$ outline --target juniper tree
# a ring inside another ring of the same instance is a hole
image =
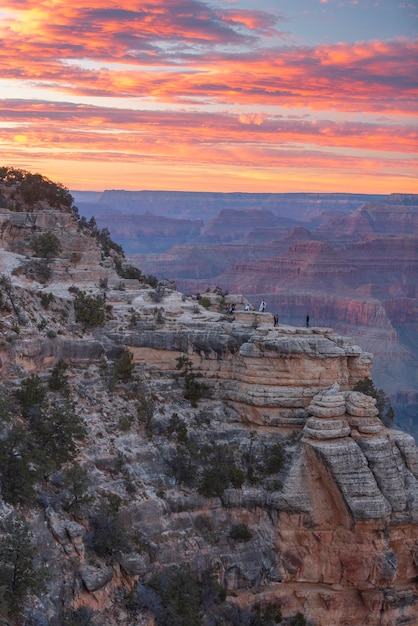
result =
[[[33,537],[27,524],[23,520],[11,515],[4,523],[4,533],[0,540],[0,609],[11,617],[18,614],[22,608],[22,603],[29,594],[39,594],[45,590],[46,572],[45,567],[35,567],[34,562],[36,551],[33,542]]]

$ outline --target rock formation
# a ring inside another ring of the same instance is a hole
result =
[[[124,221],[123,213],[150,211],[169,218],[199,217],[203,222],[199,233],[192,231],[187,239],[180,237],[172,247],[155,254],[145,254],[142,242],[129,239],[130,260],[138,264],[145,272],[175,279],[178,288],[186,294],[201,293],[216,286],[233,293],[243,293],[254,305],[262,298],[267,299],[271,313],[279,312],[282,320],[293,325],[301,324],[308,311],[319,326],[331,326],[343,334],[350,334],[363,349],[375,355],[372,376],[378,386],[384,388],[397,406],[397,420],[418,438],[418,428],[412,419],[418,405],[416,371],[418,366],[417,305],[417,258],[418,201],[415,195],[363,196],[348,194],[172,194],[153,192],[106,192],[98,198],[95,206],[100,224],[109,227],[117,240],[125,245],[126,237],[117,238]],[[118,215],[119,230],[113,229],[109,213],[111,204]],[[84,196],[79,196],[85,211],[92,212],[92,206],[83,205]],[[159,232],[154,241],[160,246]]]
[[[206,310],[196,299],[167,288],[159,289],[117,275],[112,257],[104,258],[92,233],[67,214],[38,212],[34,225],[27,226],[25,213],[2,208],[0,250],[3,274],[10,278],[9,292],[2,283],[0,318],[0,391],[14,406],[13,421],[27,424],[16,408],[16,392],[32,373],[47,385],[50,401],[58,404],[61,396],[48,385],[53,367],[64,361],[76,412],[86,422],[86,439],[77,441],[77,462],[87,473],[89,502],[72,509],[65,485],[65,465],[37,481],[35,501],[17,506],[1,497],[0,521],[20,507],[36,538],[39,560],[48,563],[49,575],[46,593],[26,597],[23,613],[26,623],[59,623],[63,615],[84,607],[95,612],[92,623],[111,625],[156,624],[152,603],[141,600],[154,577],[171,566],[188,566],[197,579],[212,570],[226,591],[226,601],[212,608],[225,625],[247,624],[253,607],[279,605],[286,623],[300,613],[311,626],[388,626],[418,623],[418,455],[412,436],[385,427],[379,419],[374,399],[352,390],[356,383],[369,375],[373,357],[347,338],[326,327],[273,326],[272,314],[243,309],[245,300],[236,296],[236,313],[226,315],[216,294],[210,294],[214,304]],[[50,261],[52,273],[44,285],[19,271],[26,258],[17,251],[32,235],[53,231],[63,243],[61,257]],[[74,286],[94,295],[106,293],[104,325],[86,328],[76,319]],[[117,370],[127,349],[133,356],[133,370]],[[104,522],[111,520],[112,550],[105,542]],[[109,517],[109,503],[118,498],[117,517]],[[71,264],[71,249],[78,252],[76,267]],[[10,294],[18,313],[10,305]]]

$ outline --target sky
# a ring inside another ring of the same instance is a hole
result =
[[[87,0],[3,0],[0,9],[0,164],[42,174],[72,190],[140,189],[231,192],[307,192],[418,193],[418,0]]]

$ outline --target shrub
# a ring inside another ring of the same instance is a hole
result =
[[[266,448],[264,456],[264,466],[263,470],[265,475],[270,475],[274,473],[278,473],[282,468],[284,464],[286,459],[286,455],[282,446],[280,443],[277,443],[272,446]]]
[[[89,295],[82,291],[78,291],[74,300],[74,306],[76,321],[82,324],[86,329],[103,325],[105,320],[105,308],[103,299],[101,295]]]
[[[234,465],[232,465],[230,469],[230,474],[229,478],[231,483],[234,488],[241,488],[245,481],[245,475],[244,471],[240,468]]]
[[[141,393],[139,396],[138,401],[136,406],[138,419],[140,424],[144,424],[146,433],[150,436],[152,433],[152,419],[154,414],[155,408],[155,402],[149,397]]]
[[[164,308],[162,307],[155,307],[152,312],[156,323],[159,324],[164,324],[164,316],[163,318]]]
[[[89,506],[93,500],[92,496],[88,495],[89,480],[87,471],[76,462],[73,466],[65,470],[63,476],[63,485],[65,492],[64,509],[75,515],[79,515],[83,507]]]
[[[158,278],[154,275],[150,274],[143,277],[146,284],[150,285],[151,287],[155,289],[157,288],[159,283]]]
[[[176,450],[174,455],[170,463],[173,475],[177,482],[189,487],[195,486],[197,479],[197,475],[199,467],[199,449],[197,445],[194,441],[189,439],[186,444],[177,443]]]
[[[33,375],[22,381],[20,388],[16,393],[17,398],[21,405],[23,417],[27,418],[31,412],[38,411],[45,400],[46,395],[46,391],[41,382],[40,378],[36,375]]]
[[[86,432],[85,422],[75,412],[73,404],[68,401],[61,404],[48,405],[42,408],[30,425],[30,429],[34,448],[32,458],[38,463],[39,471],[44,473],[57,468],[62,464],[72,460],[77,450],[75,439],[84,439]]]
[[[57,363],[52,369],[50,378],[48,382],[49,389],[56,391],[69,391],[68,378],[65,372],[68,368],[67,364],[61,359]]]
[[[250,621],[249,626],[275,626],[278,624],[282,623],[282,614],[280,608],[280,604],[276,603],[257,603],[252,609]]]
[[[242,486],[244,479],[244,472],[236,466],[231,451],[225,446],[213,445],[209,450],[207,455],[203,460],[206,466],[203,471],[201,479],[199,483],[198,490],[200,494],[206,497],[221,497],[225,489],[232,485],[237,488]],[[206,450],[202,450],[204,456]]]
[[[246,524],[240,523],[233,526],[232,527],[228,536],[235,541],[240,542],[249,542],[252,538],[252,533]]]
[[[23,263],[20,267],[15,269],[12,273],[22,273],[28,278],[32,280],[37,281],[41,284],[47,283],[50,279],[52,275],[52,271],[47,259],[29,259]]]
[[[40,302],[41,304],[44,309],[48,309],[50,303],[53,302],[54,298],[53,294],[51,293],[47,293],[43,292],[40,297]]]
[[[38,387],[36,377],[31,377],[21,391],[22,395],[25,416],[28,420],[26,424],[16,424],[8,432],[6,437],[0,440],[0,460],[2,495],[6,502],[27,504],[31,502],[34,496],[34,485],[35,481],[51,471],[58,468],[62,464],[72,460],[76,452],[76,445],[74,439],[83,439],[85,432],[85,426],[83,421],[75,414],[73,405],[69,403],[50,405],[43,400],[43,389]]]
[[[60,241],[58,237],[51,232],[47,232],[39,235],[33,238],[31,242],[31,247],[34,252],[35,256],[40,257],[46,259],[51,259],[58,256],[62,251],[62,246]]]
[[[121,553],[129,549],[129,538],[121,522],[119,513],[120,499],[118,498],[119,504],[115,498],[110,497],[107,502],[103,503],[99,511],[91,518],[91,531],[86,540],[88,544],[96,553],[100,557],[104,559],[109,563],[113,563],[117,561]]]
[[[94,626],[95,622],[92,620],[94,616],[94,612],[86,607],[81,607],[76,610],[69,613],[66,613],[61,616],[61,622],[62,626]]]
[[[114,372],[116,379],[122,381],[126,381],[131,379],[135,366],[133,362],[133,354],[129,350],[125,350],[120,357],[115,363]]]
[[[112,249],[118,256],[124,257],[124,252],[122,247],[111,239],[110,232],[107,228],[97,229],[96,224],[93,217],[90,222],[93,232],[97,240],[101,246],[104,256],[109,256]]]
[[[156,303],[160,303],[163,299],[165,294],[166,288],[165,284],[159,283],[155,288],[154,290],[149,292],[149,295],[152,301]]]
[[[77,215],[77,209],[73,205],[73,198],[67,189],[59,183],[54,183],[47,178],[39,174],[35,174],[22,170],[16,170],[8,167],[5,176],[6,183],[16,185],[18,183],[17,187],[20,191],[22,198],[27,205],[32,206],[41,201],[47,202],[51,207],[58,208],[63,208]]]
[[[6,439],[0,439],[0,446],[1,488],[2,496],[6,502],[13,504],[30,504],[34,497],[34,483],[36,479],[36,468],[34,467],[31,452],[31,439],[27,429],[20,425],[16,425],[10,430]]]
[[[208,309],[210,308],[212,303],[211,302],[210,298],[209,298],[205,296],[199,299],[199,304],[205,308]]]
[[[168,423],[167,430],[167,434],[170,435],[175,434],[177,439],[178,443],[183,444],[187,444],[188,440],[188,435],[187,426],[183,419],[180,418],[177,413],[173,413]]]
[[[33,537],[26,523],[15,517],[11,516],[4,522],[4,534],[0,541],[0,595],[1,610],[12,617],[20,612],[24,600],[27,595],[40,593],[45,591],[46,571],[44,567],[35,568],[34,561],[37,552],[33,544]]]
[[[119,418],[118,427],[119,429],[124,432],[128,431],[131,427],[133,423],[133,417],[129,415],[123,415]]]
[[[390,427],[393,423],[395,417],[395,413],[390,400],[389,396],[385,393],[383,389],[377,389],[373,381],[368,376],[354,385],[353,391],[354,390],[370,396],[376,399],[376,407],[378,410],[378,415],[384,424],[385,425]]]
[[[192,363],[186,356],[181,356],[176,359],[177,363],[176,368],[180,373],[178,375],[184,378],[185,387],[184,398],[190,400],[191,406],[196,407],[199,401],[203,398],[207,398],[211,396],[211,389],[207,384],[197,380],[197,375],[193,372]]]
[[[202,479],[200,483],[198,491],[202,495],[206,497],[221,497],[227,485],[224,480],[224,477],[219,475],[216,467],[211,467],[204,470]]]
[[[143,282],[144,277],[140,269],[132,265],[126,264],[121,264],[120,262],[117,272],[120,277],[127,279],[136,279]]]
[[[153,614],[157,626],[201,626],[203,617],[207,614],[212,606],[222,603],[225,599],[225,591],[216,581],[212,571],[204,572],[201,579],[197,579],[192,573],[187,565],[168,568],[153,577],[148,586],[141,585],[137,590],[136,609],[146,609]]]

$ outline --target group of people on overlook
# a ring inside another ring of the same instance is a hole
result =
[[[261,312],[265,312],[267,305],[263,298],[260,303],[258,311]],[[233,314],[236,309],[236,304],[234,303],[228,306],[228,314]],[[273,318],[274,322],[274,326],[279,326],[279,314],[274,314]],[[309,328],[310,324],[310,316],[311,315],[307,314],[306,319],[306,327]],[[244,308],[245,311],[250,311],[251,308],[249,304],[246,304]]]

